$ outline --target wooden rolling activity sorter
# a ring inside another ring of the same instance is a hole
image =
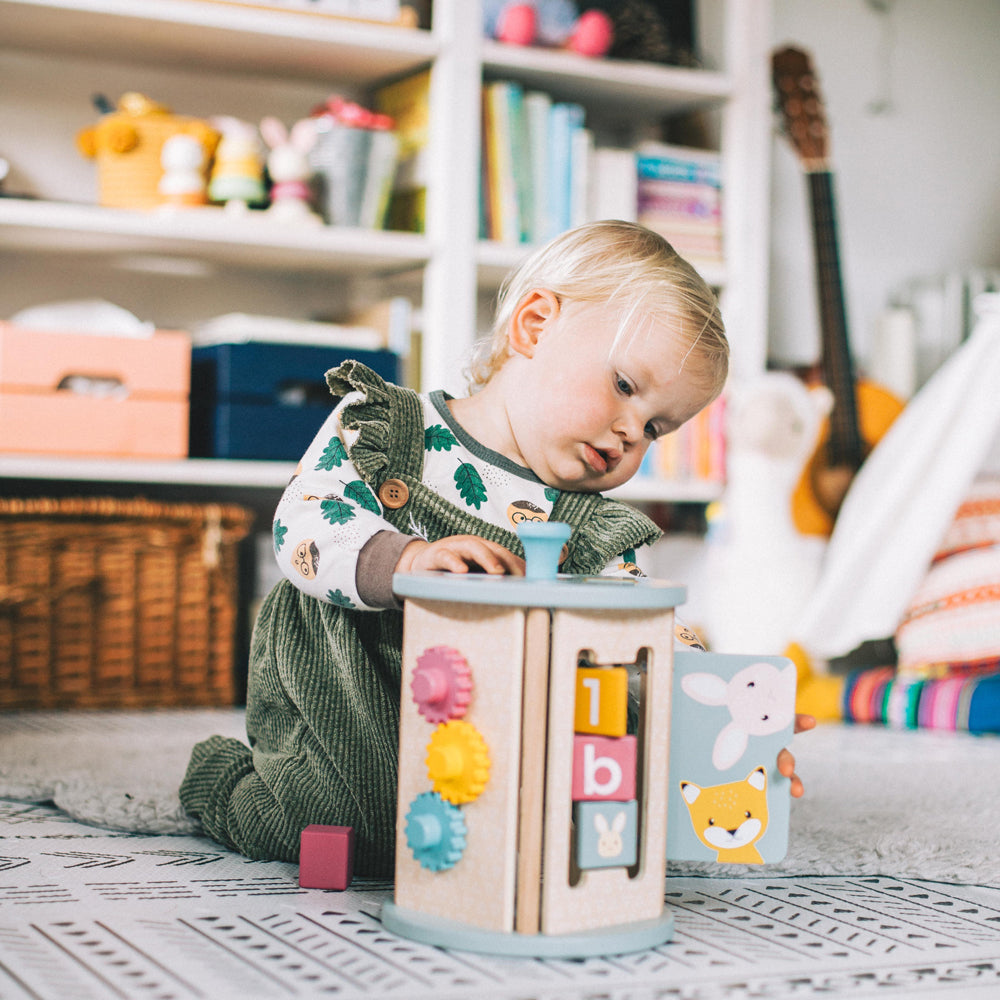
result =
[[[652,579],[556,576],[557,556],[570,531],[566,525],[529,523],[523,532],[528,569],[525,578],[437,573],[396,575],[394,589],[405,598],[395,893],[382,912],[386,928],[424,942],[491,953],[569,957],[628,952],[664,943],[672,936],[673,919],[663,900],[667,856],[753,863],[767,830],[787,826],[788,784],[774,769],[778,750],[791,737],[795,671],[782,673],[782,658],[729,657],[699,652],[679,654],[692,695],[673,690],[674,607],[685,599],[685,588]],[[707,838],[697,828],[709,806],[758,814],[725,824],[723,841],[706,818]],[[672,719],[681,710],[689,716],[679,728],[693,747],[679,747],[671,737]],[[539,533],[552,551],[538,555],[528,531]],[[781,835],[771,835],[769,861],[785,850]],[[761,703],[772,721],[752,719]],[[742,785],[728,779],[745,767]],[[683,764],[684,775],[675,772],[672,754]],[[712,762],[713,740],[722,755]]]

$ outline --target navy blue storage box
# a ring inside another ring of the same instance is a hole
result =
[[[190,443],[190,456],[241,459],[298,460],[306,449],[335,403],[324,380],[325,372],[348,359],[355,359],[371,368],[388,381],[398,383],[401,377],[401,359],[395,352],[354,350],[342,348],[252,342],[195,347],[192,352]]]

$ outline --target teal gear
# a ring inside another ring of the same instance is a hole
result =
[[[432,871],[442,871],[453,867],[462,857],[466,844],[467,829],[461,808],[443,800],[437,792],[430,791],[419,794],[412,802],[406,816],[405,834],[407,843],[416,861],[423,867]]]

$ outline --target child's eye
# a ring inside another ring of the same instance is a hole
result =
[[[632,386],[624,376],[618,374],[616,377],[616,387],[619,392],[626,396],[631,396],[633,392]]]
[[[657,426],[651,422],[645,425],[644,433],[647,438],[651,440],[656,440],[659,436],[659,432]]]

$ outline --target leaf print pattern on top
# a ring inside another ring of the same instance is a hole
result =
[[[344,494],[346,499],[350,500],[359,507],[379,515],[381,510],[377,500],[365,483],[358,479],[345,484]]]
[[[331,604],[348,609],[352,609],[356,607],[349,597],[343,594],[341,590],[337,589],[336,591],[330,589],[327,593],[327,599]]]
[[[318,461],[315,467],[316,471],[329,471],[336,467],[340,467],[348,458],[348,454],[342,440],[338,437],[334,436],[329,441]]]
[[[449,451],[459,443],[454,434],[447,428],[440,424],[436,424],[425,428],[424,441],[426,451]]]
[[[322,510],[324,519],[333,524],[345,524],[356,516],[354,508],[340,497],[333,495],[321,501],[320,506]]]
[[[287,526],[283,525],[279,517],[274,523],[273,528],[274,547],[276,554],[280,552],[284,544],[285,538],[288,532]]]
[[[454,474],[454,480],[460,495],[465,502],[467,506],[474,507],[478,510],[487,499],[487,492],[478,471],[471,463],[463,462],[458,467]]]

